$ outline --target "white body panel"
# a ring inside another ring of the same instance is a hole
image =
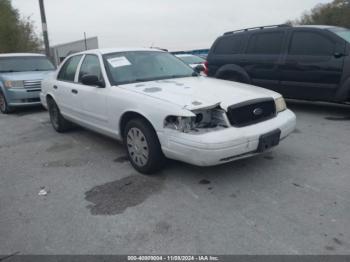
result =
[[[259,137],[263,134],[275,129],[282,129],[281,139],[285,137],[295,129],[295,116],[291,111],[286,110],[269,120],[241,128],[229,127],[221,130],[200,134],[189,134],[163,127],[165,118],[170,115],[187,117],[195,116],[192,110],[200,109],[218,105],[226,111],[229,106],[246,101],[263,98],[271,98],[275,99],[280,97],[279,93],[249,85],[204,77],[192,77],[136,83],[117,86],[111,86],[104,68],[102,65],[102,72],[106,85],[105,89],[92,86],[86,86],[78,83],[57,81],[57,74],[43,81],[41,97],[42,104],[47,107],[46,99],[49,94],[56,102],[63,116],[72,121],[96,131],[121,140],[120,127],[120,122],[123,115],[128,112],[134,112],[140,114],[151,123],[158,135],[163,152],[167,157],[202,166],[218,164],[236,159],[235,155],[239,157],[253,155],[257,148]],[[111,50],[94,50],[81,53],[98,55],[102,64],[102,54],[126,51],[149,50],[151,49],[113,49]],[[73,94],[70,89],[76,89],[79,94]]]

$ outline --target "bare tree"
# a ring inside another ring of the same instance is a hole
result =
[[[299,19],[292,21],[288,21],[287,23],[295,24],[314,25],[316,24],[321,25],[331,25],[345,27],[350,28],[350,0],[334,0],[333,2],[326,4],[319,4],[310,11],[303,14]]]

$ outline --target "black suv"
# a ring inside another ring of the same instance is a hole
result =
[[[207,58],[208,76],[251,84],[274,90],[288,98],[342,102],[350,102],[350,30],[345,28],[326,26],[301,26],[277,25],[228,32],[218,38],[212,46]]]

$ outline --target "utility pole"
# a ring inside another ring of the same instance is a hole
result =
[[[44,42],[45,46],[45,52],[47,57],[51,57],[50,52],[50,47],[49,43],[48,34],[46,18],[44,4],[44,0],[39,0],[40,11],[41,15],[42,26]]]
[[[87,45],[86,32],[84,32],[84,38],[85,50],[87,50]]]

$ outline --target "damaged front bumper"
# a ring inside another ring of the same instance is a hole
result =
[[[158,133],[163,152],[166,157],[199,166],[213,166],[243,158],[249,157],[258,154],[259,138],[263,135],[277,129],[281,130],[280,140],[286,138],[290,133],[294,131],[296,124],[296,118],[293,112],[289,110],[285,110],[272,119],[252,125],[240,128],[231,127],[213,132],[198,134],[188,133],[184,133],[172,130],[167,130]]]

